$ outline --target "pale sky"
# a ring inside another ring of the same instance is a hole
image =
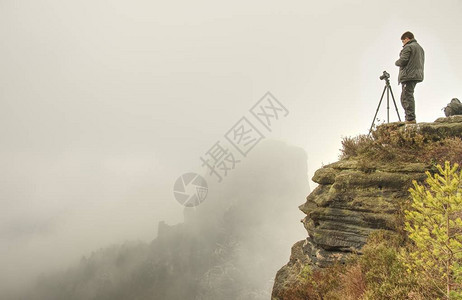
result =
[[[400,88],[397,84],[398,68],[394,66],[402,46],[399,36],[407,30],[412,31],[426,53],[425,80],[415,88],[417,122],[430,122],[444,115],[441,109],[454,97],[462,98],[462,1],[288,1],[156,1],[138,0],[124,1],[0,0],[0,145],[0,278],[9,285],[31,270],[36,273],[48,267],[71,262],[89,251],[129,239],[152,240],[159,220],[172,224],[181,221],[183,208],[173,199],[172,188],[177,176],[192,170],[200,171],[200,157],[218,140],[269,90],[289,111],[288,116],[278,121],[268,138],[278,139],[302,148],[307,152],[309,177],[321,166],[338,160],[341,137],[367,133],[384,85],[378,78],[385,69],[391,74],[392,88],[403,119],[403,112],[399,100]],[[386,107],[383,103],[378,118],[386,119]],[[59,260],[50,248],[62,250]],[[391,109],[391,121],[396,121],[396,113]]]

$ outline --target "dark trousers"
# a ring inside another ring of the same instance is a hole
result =
[[[416,116],[415,115],[415,107],[414,90],[417,83],[417,81],[406,81],[401,83],[402,85],[401,102],[402,106],[405,111],[405,119],[406,121],[410,121],[415,120]]]

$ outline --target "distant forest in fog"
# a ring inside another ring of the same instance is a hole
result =
[[[151,243],[139,242],[127,242],[121,245],[113,245],[84,255],[78,264],[60,272],[44,274],[37,280],[37,284],[19,295],[4,295],[12,299],[159,299],[165,300],[182,299],[270,299],[275,272],[289,259],[290,245],[304,237],[303,225],[296,221],[302,217],[297,207],[309,192],[307,175],[306,154],[302,149],[272,140],[264,140],[235,171],[220,184],[210,184],[210,194],[204,202],[195,208],[185,208],[185,222],[170,226],[160,220],[157,237]]]

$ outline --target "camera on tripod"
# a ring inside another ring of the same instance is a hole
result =
[[[400,123],[402,121],[401,120],[396,103],[390,84],[389,77],[390,79],[390,75],[387,71],[383,71],[383,73],[380,77],[379,76],[380,80],[385,80],[385,86],[382,93],[380,100],[369,131],[369,135],[370,135],[374,126],[377,115],[378,112],[383,99],[386,92],[387,98],[387,123],[389,123],[389,111],[390,107],[389,100],[390,93],[393,101],[393,103]]]
[[[383,70],[383,75],[382,75],[378,78],[381,80],[388,79],[390,78],[390,74],[388,72],[384,71]]]

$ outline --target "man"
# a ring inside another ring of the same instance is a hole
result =
[[[411,32],[407,31],[401,37],[403,48],[400,53],[400,57],[394,64],[399,67],[399,72],[398,81],[402,86],[401,103],[405,111],[405,117],[406,123],[416,123],[415,109],[414,90],[417,83],[423,81],[424,77],[424,51],[414,38],[414,36]]]

